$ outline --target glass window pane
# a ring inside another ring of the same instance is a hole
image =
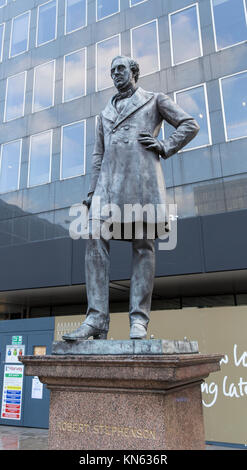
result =
[[[38,46],[45,43],[55,39],[56,35],[56,25],[57,9],[56,0],[53,0],[49,2],[40,6],[39,9],[38,17],[37,40],[37,44]]]
[[[175,204],[177,204],[177,213],[179,217],[189,217],[196,216],[196,209],[195,205],[194,196],[193,186],[191,185],[185,185],[183,186],[175,187],[174,194],[175,192]]]
[[[97,0],[97,20],[99,20],[118,12],[119,12],[119,0]]]
[[[189,149],[206,145],[208,145],[211,143],[210,138],[207,106],[205,90],[204,86],[199,86],[194,88],[176,93],[176,101],[179,105],[183,109],[190,115],[197,120],[200,126],[200,130],[196,137],[184,148]]]
[[[85,121],[80,122],[76,123],[66,126],[64,126],[62,130],[62,154],[61,177],[62,179],[76,176],[81,175],[85,173]]]
[[[140,67],[140,75],[142,76],[159,70],[159,60],[158,41],[157,22],[153,20],[152,22],[142,26],[135,28],[131,31],[132,35],[132,57],[139,63]]]
[[[235,139],[243,137],[247,137],[247,71],[230,77],[225,78],[221,80],[222,87],[223,107],[225,118],[226,131],[226,135],[228,140]]]
[[[179,217],[189,217],[193,216],[214,214],[224,212],[226,211],[225,196],[223,183],[223,179],[216,179],[216,180],[193,184],[180,186],[175,188],[175,201],[178,206],[178,213]]]
[[[85,26],[86,26],[86,0],[67,0],[66,3],[66,33],[69,33]]]
[[[54,105],[54,81],[55,65],[55,61],[50,62],[37,67],[34,73],[34,83],[33,106],[33,112],[41,111],[41,110],[45,109]]]
[[[9,121],[23,116],[24,114],[25,91],[26,77],[26,71],[17,75],[8,78],[7,83],[7,87],[5,107],[5,121]]]
[[[21,149],[21,140],[16,141],[5,144],[3,144],[1,150],[1,162],[0,183],[0,193],[17,190],[19,185],[19,172]]]
[[[72,100],[80,97],[85,95],[86,89],[86,49],[81,50],[65,56],[64,61],[64,101]]]
[[[245,9],[247,4],[243,5],[245,0],[212,0],[213,12],[217,45],[217,49],[221,49],[238,43],[247,40],[247,30],[246,13]]]
[[[242,174],[244,175],[240,175],[232,177],[224,178],[224,186],[226,199],[227,211],[232,211],[239,210],[247,208],[247,174]]]
[[[29,178],[28,185],[33,186],[48,183],[50,180],[50,165],[51,161],[52,141],[52,131],[48,131],[37,135],[31,136],[30,143],[30,149],[29,172]]]
[[[119,35],[109,38],[97,44],[97,91],[114,86],[110,75],[110,71],[112,59],[120,54],[120,39]]]
[[[226,211],[225,195],[223,181],[222,179],[215,179],[215,180],[198,183],[192,185],[193,189],[194,196],[194,200],[196,211],[196,215],[204,215],[220,213]]]
[[[11,42],[10,57],[12,57],[25,52],[28,50],[29,27],[30,13],[31,12],[27,12],[13,19],[12,28],[11,38]]]
[[[4,38],[5,24],[1,24],[0,27],[0,63],[2,60],[3,56],[3,52]]]
[[[164,140],[165,137],[163,136],[165,135],[164,132],[164,122],[163,122],[159,132],[159,134],[157,138],[159,139],[157,140]]]
[[[0,8],[6,5],[7,4],[7,0],[0,0]]]
[[[170,15],[171,40],[172,54],[172,61],[173,65],[186,61],[193,59],[202,55],[201,48],[199,31],[198,14],[196,5],[191,7]]]

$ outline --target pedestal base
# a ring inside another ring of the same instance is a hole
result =
[[[65,450],[144,450],[204,449],[205,445],[201,391],[201,383],[209,374],[220,369],[219,363],[223,355],[182,354],[178,355],[163,355],[98,356],[94,355],[74,356],[45,356],[41,357],[25,356],[20,359],[25,365],[25,375],[36,375],[51,390],[50,410],[49,448]]]

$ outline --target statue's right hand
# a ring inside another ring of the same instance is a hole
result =
[[[88,210],[90,209],[92,202],[93,193],[90,193],[85,201],[84,199],[82,203],[82,204],[87,206]]]

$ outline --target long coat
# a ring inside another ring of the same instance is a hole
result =
[[[199,130],[197,122],[166,95],[162,93],[156,93],[145,91],[140,86],[128,101],[126,106],[119,115],[111,99],[99,117],[97,125],[95,146],[93,155],[90,191],[101,198],[101,208],[106,204],[117,204],[123,212],[123,204],[140,204],[144,206],[148,204],[166,204],[164,177],[160,159],[169,157],[177,152],[193,139]],[[175,127],[174,133],[166,140],[161,141],[163,150],[161,155],[147,149],[138,140],[140,132],[149,132],[156,138],[159,134],[163,120]]]

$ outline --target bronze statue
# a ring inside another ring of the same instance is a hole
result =
[[[126,204],[139,204],[143,207],[147,204],[160,205],[165,203],[165,185],[160,158],[166,159],[180,150],[194,138],[200,129],[197,122],[185,112],[165,94],[146,91],[137,85],[140,73],[138,63],[127,57],[119,56],[113,59],[111,66],[111,76],[118,92],[109,102],[99,117],[97,126],[95,146],[93,156],[91,182],[88,198],[84,203],[90,208],[94,197],[99,197],[102,205],[115,204],[123,211]],[[82,325],[72,333],[64,335],[63,339],[68,341],[85,340],[91,337],[95,339],[106,339],[109,327],[109,270],[110,266],[109,249],[109,239],[105,239],[102,235],[98,239],[91,236],[87,243],[85,262],[86,281],[88,304],[86,318]],[[155,238],[149,238],[146,220],[143,222],[143,238],[131,237],[133,253],[130,289],[130,305],[129,314],[131,339],[142,339],[146,338],[150,314],[155,268]],[[176,128],[169,138],[163,141],[157,139],[164,120]],[[103,216],[99,218],[101,223],[107,218]]]

